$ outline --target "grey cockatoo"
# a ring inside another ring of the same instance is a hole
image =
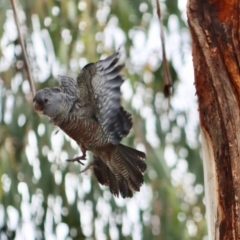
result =
[[[134,149],[120,144],[123,137],[127,136],[132,126],[132,120],[131,115],[121,107],[121,96],[120,87],[123,82],[120,72],[124,65],[117,65],[119,58],[119,52],[117,52],[106,59],[88,65],[84,67],[78,76],[76,81],[68,77],[60,76],[61,80],[60,87],[42,89],[36,93],[33,100],[33,104],[36,111],[50,117],[52,123],[60,128],[69,136],[76,141],[84,155],[68,161],[78,161],[79,163],[86,158],[85,151],[91,151],[94,155],[93,161],[91,165],[97,179],[101,184],[109,186],[111,192],[117,196],[120,194],[124,197],[133,197],[133,191],[139,191],[140,187],[143,183],[143,173],[146,169],[145,156],[143,152]]]

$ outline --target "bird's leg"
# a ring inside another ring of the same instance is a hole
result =
[[[94,165],[94,163],[92,161],[88,166],[81,171],[79,172],[82,173],[88,170],[90,167]]]
[[[73,159],[69,159],[66,161],[71,162],[77,162],[83,165],[85,165],[80,161],[82,160],[86,160],[86,149],[85,149],[81,146],[80,145],[81,149],[81,150],[83,154],[80,156]]]

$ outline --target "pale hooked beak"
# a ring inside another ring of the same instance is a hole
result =
[[[48,99],[46,99],[42,98],[42,94],[40,93],[38,93],[34,96],[33,101],[33,106],[35,110],[36,111],[40,113],[44,113],[43,112],[44,105],[48,102]]]

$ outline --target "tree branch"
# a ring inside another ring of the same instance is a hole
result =
[[[160,36],[162,47],[163,66],[164,68],[164,92],[165,96],[169,98],[170,100],[171,93],[172,81],[169,68],[168,63],[166,56],[165,45],[164,30],[162,21],[161,17],[161,13],[159,1],[157,0],[156,1],[157,13],[160,24]]]
[[[27,75],[31,90],[33,97],[35,94],[35,87],[33,79],[31,72],[31,70],[27,55],[26,50],[25,48],[23,39],[20,28],[20,25],[17,14],[17,9],[16,5],[15,0],[11,0],[11,3],[14,15],[15,21],[17,28],[19,41],[22,49],[22,52],[24,64]]]

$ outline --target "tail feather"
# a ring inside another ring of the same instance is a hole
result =
[[[116,172],[121,175],[127,181],[129,188],[133,191],[139,191],[141,186],[144,182],[143,173],[146,169],[146,163],[143,161],[146,157],[144,153],[132,148],[126,146],[121,144],[119,144],[116,148],[111,157],[111,165],[115,165],[116,167],[114,174],[116,174]]]
[[[145,162],[143,161],[146,157],[145,153],[142,152],[127,146],[120,144],[118,146],[119,151],[120,149],[121,154],[133,167],[137,167],[138,168],[140,172],[145,172],[147,167]]]
[[[108,165],[115,175],[121,177],[116,177],[118,178],[122,177],[127,180],[129,188],[134,191],[139,191],[140,187],[144,181],[142,173],[136,168],[135,168],[124,159],[122,155],[118,152],[117,153],[117,157],[115,154],[113,157],[113,161],[109,162],[108,161]]]
[[[102,161],[100,157],[94,156],[93,169],[95,175],[99,183],[106,186],[109,186],[110,191],[113,195],[118,196],[119,196],[119,192],[123,198],[130,197],[134,196],[133,195],[132,191],[129,188],[125,179],[119,175],[118,177],[119,179],[115,176],[107,165]]]
[[[121,144],[117,146],[116,146],[115,150],[112,152],[111,157],[111,161],[108,161],[107,164],[111,170],[118,180],[120,183],[122,180],[122,178],[126,180],[128,186],[131,191],[139,191],[141,186],[144,182],[143,173],[146,169],[146,163],[142,160],[146,158],[144,153],[134,149]]]
[[[104,185],[108,185],[109,182],[107,177],[108,173],[108,169],[105,163],[98,157],[94,155],[93,160],[93,165],[92,163],[93,167],[94,173],[96,177],[100,184]]]
[[[94,156],[94,164],[93,162],[94,169],[94,173],[96,177],[100,184],[104,185],[109,186],[111,193],[117,197],[120,193],[123,198],[128,197],[133,197],[133,191],[139,191],[141,186],[144,181],[143,173],[146,169],[146,164],[143,160],[146,158],[144,153],[121,144],[116,146],[114,150],[111,154],[111,161],[106,161],[98,156]]]
[[[123,198],[129,197],[130,199],[133,195],[133,193],[128,186],[127,182],[124,178],[119,186],[120,192],[120,193]]]
[[[118,181],[116,181],[116,177],[114,175],[108,167],[101,159],[101,158],[94,155],[93,163],[93,167],[94,173],[99,183],[106,186],[109,186],[110,190],[112,194],[118,196],[119,190]]]
[[[126,165],[125,162],[121,161],[121,158],[119,162],[115,157],[114,162],[109,162],[107,163],[109,167],[116,177],[116,180],[117,178],[118,182],[122,182],[123,180],[127,181],[128,187],[133,191],[139,191],[141,184],[139,184],[139,180],[141,182],[143,182],[143,178],[142,175],[137,173],[138,177],[135,176],[136,174],[129,164]]]

